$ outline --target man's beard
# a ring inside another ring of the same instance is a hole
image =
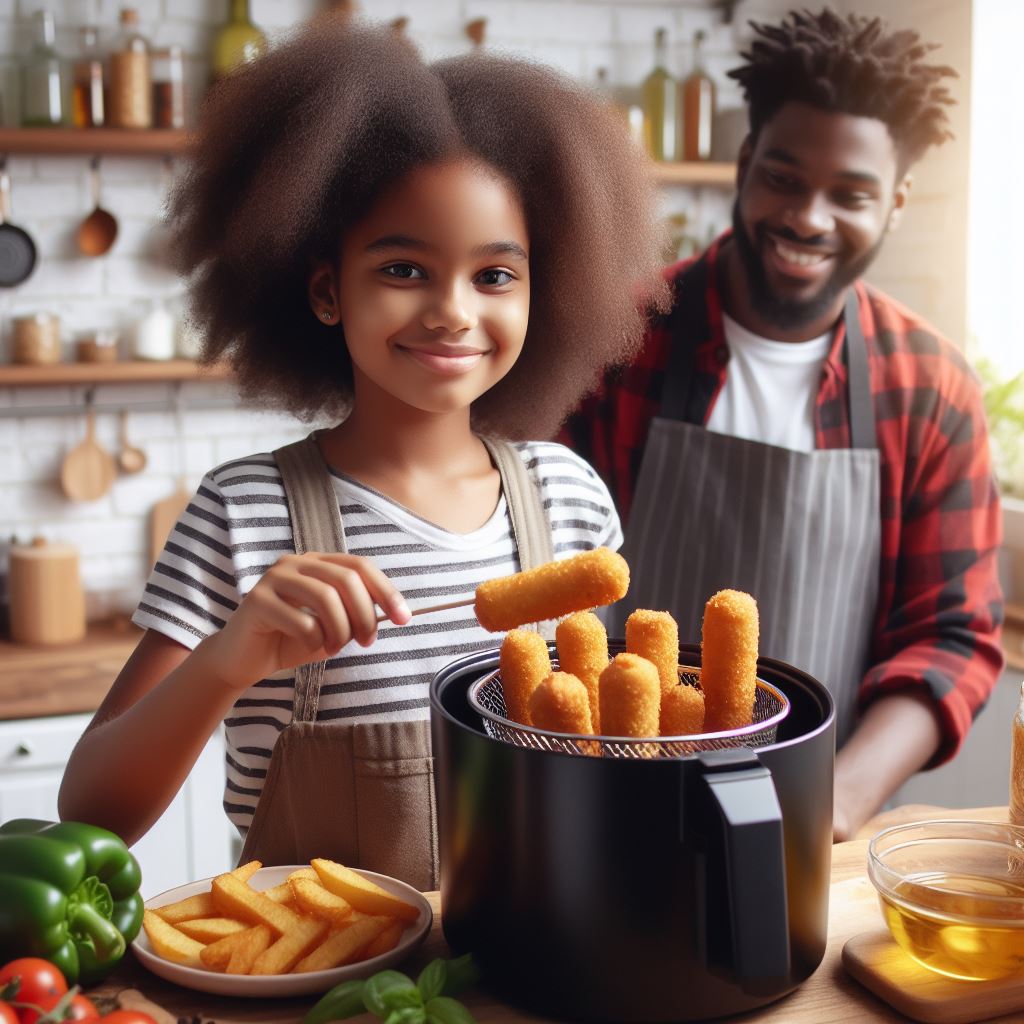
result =
[[[777,328],[788,330],[797,329],[820,319],[832,306],[839,295],[867,270],[879,252],[885,237],[883,233],[872,247],[856,260],[844,262],[837,260],[837,267],[813,297],[803,300],[786,299],[771,289],[766,275],[760,250],[747,233],[739,214],[738,198],[733,207],[733,235],[746,277],[751,301],[758,315]],[[783,230],[780,234],[799,244],[800,238]]]

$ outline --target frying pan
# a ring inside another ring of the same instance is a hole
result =
[[[0,173],[0,287],[8,288],[19,285],[31,275],[36,263],[37,253],[35,244],[31,237],[24,229],[9,222],[10,210],[10,179],[6,168],[1,168]]]

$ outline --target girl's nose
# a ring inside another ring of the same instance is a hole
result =
[[[477,326],[478,320],[472,288],[467,288],[458,282],[450,285],[438,287],[433,293],[431,302],[423,315],[422,324],[429,330],[444,330],[453,334],[473,329]]]

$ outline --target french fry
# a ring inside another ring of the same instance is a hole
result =
[[[288,880],[270,888],[262,891],[263,895],[276,903],[285,904],[290,902],[293,898],[293,894],[290,886]]]
[[[391,923],[364,949],[361,959],[369,959],[389,952],[397,946],[407,926],[404,922],[393,918]]]
[[[203,943],[214,943],[229,935],[245,930],[247,925],[234,919],[219,917],[207,918],[182,921],[177,925],[178,929],[186,935]]]
[[[183,921],[215,916],[216,912],[210,892],[199,894],[159,908],[153,911],[166,921],[173,924]],[[253,860],[232,870],[229,874],[246,883],[262,865],[261,861]]]
[[[232,875],[229,873],[215,877],[212,884],[213,903],[222,914],[256,924],[268,924],[278,935],[295,930],[303,920],[298,914],[268,898],[264,893],[252,889]]]
[[[232,951],[226,970],[226,974],[246,975],[250,973],[257,958],[271,945],[272,935],[270,928],[265,925],[258,925],[239,934],[237,943]]]
[[[313,881],[306,877],[290,876],[289,884],[294,895],[296,906],[300,913],[304,913],[326,921],[332,925],[347,924],[353,912],[352,905],[342,897],[334,894],[324,887],[319,881]]]
[[[310,861],[325,888],[348,901],[354,908],[368,914],[389,916],[412,922],[417,920],[420,913],[419,908],[392,894],[347,867],[326,859],[317,859]]]
[[[360,952],[386,930],[394,919],[386,917],[368,917],[358,921],[349,927],[331,934],[314,950],[294,965],[294,973],[300,973],[331,969],[356,960]]]
[[[257,957],[250,971],[251,975],[267,975],[287,973],[319,943],[328,930],[328,926],[326,922],[311,918],[304,918],[296,916],[298,924],[289,928],[271,945]]]
[[[316,872],[310,865],[296,870],[289,875],[287,879],[289,883],[297,879],[307,879],[320,884],[319,877]]]
[[[163,958],[191,967],[201,967],[200,953],[205,948],[203,944],[186,935],[153,912],[148,910],[144,912],[143,924],[148,938],[155,952]]]

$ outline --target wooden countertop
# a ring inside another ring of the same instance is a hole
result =
[[[126,619],[90,624],[86,638],[81,642],[58,646],[39,646],[0,641],[0,720],[95,712],[143,633]]]
[[[739,1024],[759,1024],[770,1020],[778,1024],[863,1024],[867,1022],[904,1022],[906,1018],[883,1003],[852,979],[841,966],[841,952],[846,940],[861,932],[880,928],[882,921],[875,893],[865,874],[867,839],[859,839],[833,847],[828,944],[821,967],[796,992],[757,1011],[728,1019]],[[107,998],[116,996],[142,1010],[148,1007],[132,1000],[140,994],[167,1013],[156,1015],[158,1024],[177,1024],[179,1018],[226,1024],[298,1024],[315,998],[261,1002],[212,996],[177,987],[150,974],[131,958],[111,978],[87,994]],[[465,995],[462,1000],[481,1024],[538,1024],[539,1019],[496,1002],[480,989]],[[450,955],[441,932],[438,893],[427,894],[435,913],[434,926],[424,946],[411,961],[399,968],[413,975],[433,957]],[[943,812],[944,816],[1006,821],[1006,807]],[[933,816],[936,808],[907,807],[886,814],[887,824]],[[993,1019],[996,1024],[1020,1021],[1019,1013]],[[358,1024],[369,1024],[377,1019],[367,1014],[351,1019]]]

